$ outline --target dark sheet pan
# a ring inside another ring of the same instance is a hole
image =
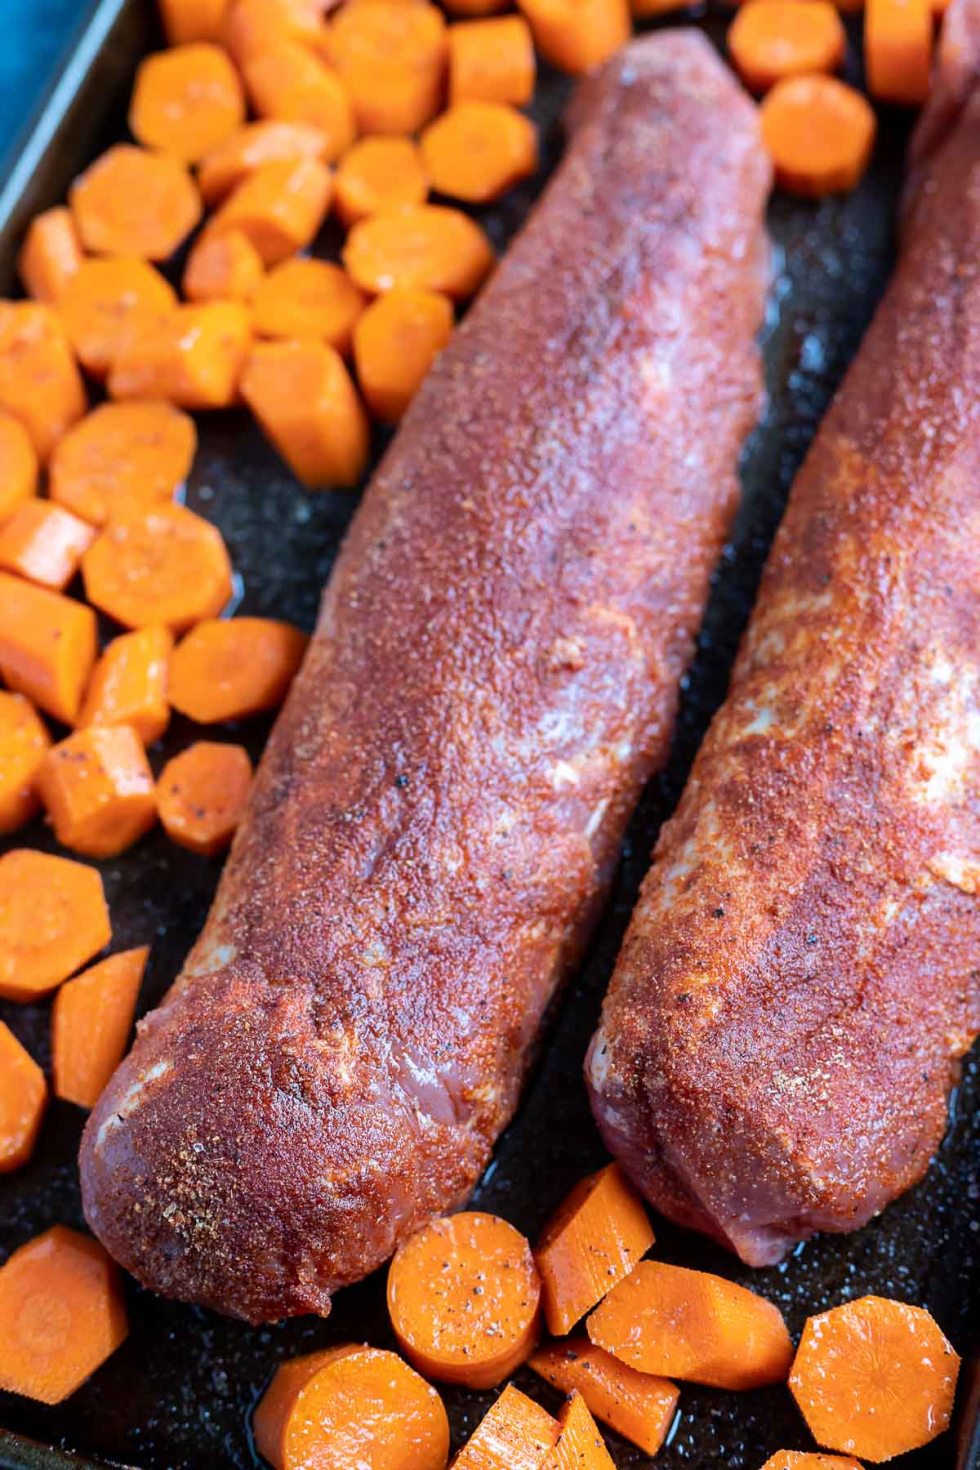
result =
[[[769,215],[778,254],[778,276],[765,338],[770,410],[744,456],[744,504],[722,567],[689,679],[671,766],[650,788],[634,821],[612,903],[588,961],[564,997],[519,1117],[503,1140],[475,1198],[481,1207],[499,1211],[532,1235],[571,1185],[605,1158],[589,1116],[579,1068],[621,935],[658,826],[675,803],[698,742],[725,689],[727,673],[790,480],[885,284],[892,257],[892,220],[908,123],[886,114],[873,168],[855,195],[812,206],[777,197]],[[251,1408],[280,1356],[352,1337],[390,1345],[379,1277],[340,1294],[330,1320],[307,1319],[259,1330],[155,1298],[129,1284],[131,1334],[125,1346],[69,1402],[52,1410],[0,1392],[0,1468],[64,1470],[108,1462],[154,1470],[209,1470],[256,1465],[247,1430]],[[657,1250],[668,1259],[723,1271],[753,1284],[779,1303],[797,1333],[808,1313],[870,1291],[928,1305],[961,1353],[976,1345],[971,1309],[980,1288],[978,1069],[976,1055],[966,1068],[949,1135],[926,1182],[857,1236],[811,1241],[779,1268],[752,1274],[706,1243],[661,1224]],[[221,526],[240,574],[244,609],[312,625],[321,588],[357,498],[301,492],[244,413],[207,416],[187,499]],[[13,290],[13,251],[31,213],[60,199],[70,178],[122,130],[122,109],[136,60],[156,36],[149,0],[97,0],[45,107],[27,131],[19,162],[0,195],[0,292]],[[181,852],[157,833],[117,861],[103,865],[118,947],[153,943],[141,1005],[148,1009],[170,983],[207,910],[219,870],[213,862]],[[756,1470],[776,1448],[808,1448],[808,1435],[785,1389],[735,1395],[687,1387],[670,1444],[656,1460],[663,1470]],[[30,1167],[0,1180],[0,1257],[54,1222],[81,1224],[75,1155],[84,1116],[70,1105],[53,1103]],[[499,247],[520,223],[560,149],[558,118],[569,84],[550,75],[534,105],[546,141],[540,177],[482,215]],[[49,1008],[0,1005],[0,1014],[47,1064]],[[446,1390],[456,1445],[473,1426],[493,1396]],[[902,1461],[907,1470],[944,1470],[955,1462],[951,1436]],[[611,1449],[622,1470],[652,1462],[610,1434]],[[193,734],[177,719],[154,765]],[[17,845],[53,846],[40,822],[16,836]],[[252,724],[230,736],[260,749],[268,726]],[[520,1384],[553,1407],[557,1400],[532,1374],[521,1374]],[[720,42],[723,17],[697,19]],[[327,231],[319,248],[329,255],[339,242]]]

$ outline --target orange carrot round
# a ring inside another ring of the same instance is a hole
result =
[[[83,554],[92,543],[95,533],[92,527],[68,511],[50,501],[34,498],[24,503],[0,529],[0,568],[15,572],[40,586],[59,591],[63,590],[76,574]]]
[[[169,723],[170,709],[167,697],[170,661],[173,649],[173,634],[164,627],[149,626],[114,639],[104,649],[92,673],[78,720],[78,727],[127,725],[133,728],[144,745],[150,745],[162,736]]]
[[[300,1392],[319,1370],[338,1357],[363,1350],[359,1344],[349,1344],[319,1350],[287,1360],[280,1364],[255,1409],[252,1420],[253,1436],[258,1453],[274,1467],[281,1467],[283,1462],[282,1437],[286,1422]]]
[[[38,791],[60,845],[86,856],[105,859],[117,856],[147,832],[157,818],[153,777],[140,739],[129,725],[82,728],[47,752],[37,777]]]
[[[18,269],[27,294],[39,301],[56,302],[83,260],[81,248],[71,211],[60,205],[35,216],[27,231],[18,259]]]
[[[499,1383],[526,1359],[536,1340],[539,1320],[540,1282],[527,1240],[506,1221],[482,1212],[466,1212],[433,1221],[408,1238],[397,1251],[389,1269],[387,1296],[389,1312],[396,1338],[409,1360],[429,1377],[474,1388],[489,1388]]]
[[[230,0],[158,0],[158,6],[168,45],[175,47],[197,41],[218,41],[222,38],[224,24]]]
[[[311,158],[323,162],[329,149],[329,140],[319,129],[300,123],[271,120],[248,123],[210,153],[201,162],[196,177],[204,202],[211,207],[220,202],[262,164]]]
[[[38,479],[38,457],[29,433],[20,420],[9,413],[0,410],[0,525],[22,505],[36,494]]]
[[[454,324],[452,303],[445,296],[424,289],[397,289],[377,298],[362,315],[354,328],[354,354],[359,384],[372,413],[384,422],[395,423],[401,418],[439,353],[449,340]]]
[[[295,42],[281,41],[250,56],[244,63],[244,79],[255,111],[263,118],[301,124],[316,129],[325,141],[319,157],[331,163],[353,142],[356,132],[352,101],[338,74],[306,47]]]
[[[200,197],[187,170],[174,158],[129,145],[117,145],[100,157],[71,187],[70,202],[76,225],[85,249],[95,254],[139,257],[155,261],[167,260],[200,220],[202,209]]]
[[[226,14],[222,35],[222,43],[239,66],[243,65],[249,57],[262,52],[283,41],[298,42],[315,47],[320,37],[322,25],[323,0],[233,0]]]
[[[861,94],[835,78],[821,75],[791,77],[777,83],[763,100],[760,110],[764,142],[772,158],[778,183],[788,191],[812,198],[853,188],[863,175],[871,156],[876,128],[874,112]]]
[[[252,337],[250,313],[240,300],[212,300],[207,302],[180,305],[167,312],[138,319],[127,327],[113,361],[108,380],[109,395],[118,400],[165,400],[186,409],[228,408],[237,402],[238,383]]]
[[[26,1163],[32,1154],[45,1109],[47,1098],[47,1088],[43,1072],[6,1024],[0,1021],[0,1174],[13,1171]]]
[[[92,609],[70,598],[32,584],[19,577],[0,571],[0,673],[9,688],[28,696],[37,706],[68,725],[75,721],[97,653],[97,626]]]
[[[349,227],[358,220],[385,210],[424,203],[428,195],[429,183],[417,145],[410,138],[382,137],[365,138],[354,144],[341,159],[335,175],[334,190],[336,212],[343,223]]]
[[[59,443],[51,459],[49,489],[51,499],[94,525],[103,525],[108,519],[171,500],[188,475],[198,440],[192,418],[167,402],[149,400],[140,402],[102,404],[72,428]]]
[[[85,369],[95,377],[103,377],[108,373],[127,328],[139,317],[149,318],[176,305],[176,294],[160,272],[144,260],[133,258],[94,258],[83,261],[61,295],[59,310],[74,351]]]
[[[808,1319],[789,1377],[789,1387],[813,1436],[821,1446],[856,1456],[859,1460],[879,1463],[929,1443],[949,1426],[960,1359],[930,1314],[924,1309],[881,1297],[866,1296]]]
[[[461,302],[474,294],[491,270],[495,259],[488,239],[477,223],[461,212],[447,207],[426,204],[415,207],[383,212],[358,222],[352,229],[343,250],[343,261],[350,275],[361,288],[374,294],[398,287],[432,289]]]
[[[559,1438],[560,1426],[547,1411],[512,1385],[508,1385],[486,1414],[453,1462],[452,1470],[543,1470]]]
[[[38,458],[44,464],[61,437],[85,412],[86,400],[83,384],[62,322],[56,309],[41,303],[0,301],[0,407],[18,419],[28,431]]]
[[[124,1055],[131,1032],[141,983],[149,952],[145,946],[112,955],[66,983],[57,991],[52,1010],[52,1055],[54,1095],[85,1109],[92,1109]]]
[[[28,698],[18,693],[0,691],[0,834],[8,834],[26,823],[35,813],[39,804],[36,786],[37,775],[50,741],[46,728]]]
[[[169,698],[174,708],[201,724],[237,720],[280,706],[302,661],[308,640],[300,630],[283,622],[249,616],[202,622],[192,629],[178,646],[170,663]]]
[[[230,194],[209,224],[208,233],[219,234],[230,230],[242,232],[251,242],[268,268],[311,244],[326,215],[331,199],[332,179],[329,169],[315,158],[302,158],[294,160],[276,160],[260,165]]]
[[[933,9],[929,0],[867,0],[864,31],[865,68],[868,88],[872,96],[882,101],[913,106],[921,105],[929,97],[934,39]]]
[[[408,5],[399,0],[362,0],[341,8],[328,31],[325,50],[352,99],[359,131],[371,134],[408,134],[416,132],[437,112],[442,102],[447,54],[446,25],[440,10],[423,0]]]
[[[182,283],[183,294],[189,301],[202,302],[216,300],[250,301],[264,274],[263,260],[249,239],[240,231],[230,230],[220,235],[202,231],[188,257]]]
[[[245,97],[238,73],[223,48],[207,42],[194,42],[146,57],[137,70],[129,115],[130,129],[140,143],[192,165],[234,133],[245,121]]]
[[[124,1342],[128,1329],[125,1308],[117,1270],[98,1241],[57,1225],[17,1249],[0,1268],[0,1388],[51,1405],[60,1403],[74,1392]]]
[[[157,797],[160,820],[167,834],[177,845],[204,855],[215,856],[229,845],[242,815],[251,785],[252,767],[248,754],[242,746],[197,741],[166,764],[159,779]]]
[[[253,322],[256,333],[263,337],[290,339],[310,338],[325,341],[344,354],[349,353],[353,327],[366,306],[366,297],[341,267],[321,260],[301,258],[281,262],[257,286],[252,299]]]
[[[160,505],[142,513],[123,516],[111,523],[83,558],[83,573],[88,601],[118,622],[133,629],[158,624],[180,633],[202,619],[217,616],[232,595],[231,563],[219,529],[181,505]]]
[[[75,861],[20,848],[0,855],[0,998],[22,1002],[35,1001],[51,993],[109,942],[111,929],[99,871]]]
[[[369,426],[367,416],[343,359],[337,351],[322,341],[269,341],[257,344],[251,353],[241,381],[241,393],[267,435],[302,483],[312,488],[330,486],[349,489],[357,484],[366,469],[369,450]]]
[[[529,1359],[529,1366],[554,1387],[566,1393],[579,1391],[592,1413],[650,1456],[657,1454],[665,1441],[677,1408],[679,1389],[667,1379],[634,1370],[582,1337],[540,1347]]]
[[[832,72],[843,62],[846,45],[846,34],[838,10],[829,0],[754,0],[741,6],[728,32],[728,44],[734,65],[748,87],[758,93],[764,92],[782,78],[809,73]]]
[[[471,203],[487,203],[497,198],[522,179],[533,173],[537,165],[537,136],[533,123],[514,108],[502,103],[474,101],[455,104],[427,127],[421,138],[422,159],[433,187],[439,193]]]
[[[522,106],[530,102],[534,92],[536,65],[532,33],[527,22],[521,15],[464,22],[451,26],[449,32],[449,104],[477,101],[503,103]]]
[[[761,1470],[862,1470],[860,1463],[853,1458],[805,1452],[779,1451],[767,1460]]]
[[[573,74],[581,74],[592,70],[613,55],[629,38],[632,27],[628,0],[519,0],[519,8],[530,24],[536,45],[543,56],[556,67]]]

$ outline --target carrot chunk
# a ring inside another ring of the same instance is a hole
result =
[[[170,709],[167,696],[169,663],[173,649],[173,634],[165,627],[148,626],[118,637],[107,645],[93,671],[78,721],[78,727],[127,725],[133,728],[145,746],[161,738],[169,723]]]
[[[508,1385],[453,1461],[452,1470],[543,1470],[557,1442],[560,1429],[558,1422],[536,1403],[512,1386]]]
[[[301,631],[289,624],[268,619],[243,617],[202,622],[190,631],[177,648],[171,661],[169,697],[173,707],[200,724],[236,720],[280,706],[303,658],[308,639]]]
[[[102,858],[115,857],[144,835],[157,819],[153,778],[141,741],[129,725],[80,729],[46,753],[36,782],[41,799],[60,844],[87,857]]]
[[[111,397],[121,400],[163,399],[185,409],[227,408],[237,401],[238,382],[251,342],[251,319],[243,303],[232,301],[213,301],[192,305],[183,305],[149,319],[136,321],[124,335],[110,370],[108,386]]]
[[[74,351],[85,369],[94,377],[101,378],[107,374],[128,328],[139,321],[151,320],[176,304],[176,294],[162,275],[151,264],[136,258],[95,258],[85,260],[66,287],[59,303],[59,310]]]
[[[62,323],[55,309],[44,304],[1,301],[0,306],[0,410],[5,410],[19,420],[27,430],[40,460],[46,461],[58,440],[85,411],[86,401],[83,385]]]
[[[560,1432],[556,1446],[545,1461],[544,1470],[615,1470],[614,1464],[582,1394],[575,1391],[559,1413]]]
[[[418,289],[397,289],[377,298],[357,322],[354,333],[354,354],[359,383],[372,413],[382,421],[395,423],[402,417],[437,356],[452,335],[454,320],[452,305],[447,297],[431,291]]]
[[[385,210],[423,203],[428,195],[429,183],[417,145],[410,138],[382,137],[365,138],[354,144],[341,159],[334,178],[334,196],[336,212],[343,223],[348,227],[358,220]]]
[[[449,58],[449,104],[479,101],[523,106],[531,101],[534,92],[536,65],[532,34],[527,22],[521,15],[463,22],[450,27],[448,36]]]
[[[357,4],[343,6],[327,31],[326,52],[351,97],[359,131],[374,134],[409,134],[417,131],[437,113],[442,101],[448,50],[444,17],[435,6],[424,2],[405,4],[395,0],[358,0]]]
[[[0,998],[24,1002],[37,1001],[52,992],[110,942],[111,930],[100,874],[96,870],[78,862],[20,848],[0,855]]]
[[[752,4],[741,6],[728,32],[728,44],[734,65],[747,86],[757,93],[765,92],[781,78],[815,72],[834,72],[844,60],[846,35],[839,13],[830,0],[753,0]]]
[[[547,60],[557,67],[573,74],[581,74],[593,69],[614,54],[629,38],[632,28],[628,0],[519,0],[519,8],[529,23],[538,49]]]
[[[0,568],[15,572],[41,586],[61,592],[76,574],[83,554],[92,543],[96,532],[88,524],[56,504],[35,498],[25,503],[0,530]]]
[[[0,1021],[0,1174],[10,1172],[27,1163],[33,1151],[47,1102],[47,1088],[43,1072],[7,1026]]]
[[[863,1470],[858,1461],[850,1457],[842,1457],[817,1453],[780,1451],[768,1459],[761,1470]]]
[[[273,1466],[281,1466],[283,1461],[282,1437],[286,1422],[299,1393],[320,1369],[338,1357],[363,1350],[360,1345],[351,1344],[317,1351],[287,1360],[278,1367],[255,1409],[252,1420],[253,1437],[259,1454]]]
[[[587,1329],[591,1341],[638,1371],[732,1389],[748,1389],[786,1380],[794,1353],[783,1318],[775,1305],[744,1288],[715,1275],[652,1261],[641,1261],[627,1278],[620,1282],[588,1318]]]
[[[23,694],[0,691],[0,834],[8,834],[26,823],[37,811],[39,803],[36,787],[37,775],[50,741],[46,728],[29,700]]]
[[[28,295],[39,301],[51,303],[57,302],[82,261],[82,252],[71,211],[60,205],[35,216],[27,231],[18,259],[19,274]]]
[[[0,1268],[0,1388],[52,1405],[66,1400],[121,1344],[129,1331],[117,1269],[98,1241],[57,1225],[16,1250]]]
[[[199,302],[222,300],[250,301],[264,274],[263,261],[246,235],[235,230],[214,236],[205,230],[199,237],[189,254],[182,281],[183,294],[188,301]]]
[[[430,1222],[406,1240],[396,1252],[388,1272],[387,1304],[396,1338],[409,1360],[429,1377],[474,1388],[495,1387],[525,1360],[538,1337],[540,1281],[527,1240],[506,1221],[486,1213],[470,1211]]]
[[[356,223],[347,238],[342,257],[349,274],[361,288],[373,294],[399,287],[436,290],[460,302],[474,294],[491,270],[495,259],[488,239],[480,227],[464,213],[444,206],[424,205],[380,213]]]
[[[496,199],[522,179],[532,174],[537,166],[537,137],[534,125],[522,114],[507,104],[474,101],[455,104],[426,128],[421,139],[422,159],[434,189],[443,194],[471,203],[486,203]]]
[[[311,244],[326,216],[332,194],[332,180],[329,169],[315,158],[271,161],[258,167],[235,189],[212,219],[208,232],[217,234],[232,230],[240,231],[250,240],[266,266],[271,266]]]
[[[566,1393],[580,1392],[591,1413],[649,1455],[654,1456],[664,1443],[677,1408],[679,1389],[669,1380],[632,1369],[582,1337],[540,1348],[529,1358],[529,1366],[549,1383]]]
[[[331,163],[352,143],[356,134],[355,118],[351,100],[338,74],[304,45],[288,41],[281,41],[248,57],[243,66],[244,79],[255,111],[263,118],[305,125],[316,129],[324,141],[324,148],[318,156]]]
[[[9,688],[24,694],[51,716],[70,724],[75,722],[97,652],[96,619],[90,607],[0,571],[0,672]]]
[[[534,1257],[542,1280],[544,1312],[549,1330],[555,1336],[564,1335],[625,1277],[654,1243],[654,1233],[643,1205],[617,1165],[612,1164],[580,1182],[546,1226]]]
[[[789,1378],[789,1387],[813,1436],[821,1446],[858,1457],[862,1461],[880,1463],[929,1443],[949,1426],[961,1360],[930,1314],[924,1309],[881,1297],[866,1296],[808,1319]]]
[[[764,142],[774,163],[777,182],[791,192],[811,198],[852,189],[861,178],[869,162],[875,138],[876,126],[874,111],[860,93],[835,78],[819,75],[789,77],[777,83],[763,100],[760,110]]]
[[[112,147],[75,181],[70,192],[70,203],[76,226],[85,249],[95,254],[138,257],[157,262],[168,259],[200,220],[202,209],[200,197],[186,168],[175,158],[124,144]]]
[[[342,358],[335,350],[321,341],[259,343],[251,352],[241,383],[241,393],[271,441],[302,483],[310,487],[323,486],[354,487],[366,470],[369,448],[369,430],[367,417]]]
[[[329,141],[319,129],[301,123],[267,120],[247,124],[209,153],[201,162],[197,176],[198,185],[206,204],[213,206],[220,202],[261,165],[277,161],[296,161],[305,157],[323,161],[328,151]]]
[[[229,845],[243,813],[251,786],[252,768],[248,754],[242,746],[209,742],[196,742],[168,762],[161,773],[157,795],[160,820],[167,834],[177,845],[207,856],[217,855]]]
[[[317,339],[325,341],[344,354],[349,353],[353,326],[366,306],[366,298],[341,267],[321,260],[302,258],[284,261],[269,272],[256,291],[252,303],[254,328],[258,336],[286,339]]]
[[[198,441],[193,420],[168,402],[147,400],[142,402],[101,404],[71,429],[58,444],[51,459],[49,481],[51,499],[93,525],[103,525],[108,519],[171,500],[188,475]]]
[[[0,409],[0,525],[6,520],[23,504],[36,495],[38,483],[38,457],[30,435],[21,420]]]
[[[146,57],[137,70],[129,115],[130,129],[140,143],[189,164],[195,163],[228,138],[245,122],[245,98],[239,74],[222,47],[206,42],[194,42]]]
[[[298,42],[316,47],[322,28],[323,0],[234,0],[227,14],[222,37],[223,44],[240,68],[249,57],[262,52],[283,41]]]
[[[146,946],[111,955],[62,986],[55,997],[52,1012],[52,1047],[53,1091],[57,1097],[87,1109],[93,1108],[126,1051],[149,951]]]
[[[181,505],[161,505],[144,512],[117,518],[101,535],[84,557],[82,567],[87,597],[92,604],[129,629],[158,625],[180,633],[203,619],[216,617],[232,595],[231,565],[226,546],[217,527]]]
[[[174,47],[197,41],[220,41],[230,0],[158,0],[158,6],[168,45]]]
[[[929,96],[933,46],[933,12],[929,0],[867,0],[864,32],[865,66],[868,88],[872,96],[882,101],[915,106],[924,102]]]

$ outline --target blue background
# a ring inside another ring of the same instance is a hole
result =
[[[59,60],[69,49],[74,35],[91,5],[90,0],[0,0],[0,177],[5,175],[12,148],[55,71]]]

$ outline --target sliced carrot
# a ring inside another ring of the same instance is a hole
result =
[[[163,399],[179,407],[190,409],[225,408],[237,401],[239,379],[251,342],[251,319],[247,308],[240,302],[229,300],[179,306],[168,312],[134,322],[124,334],[111,368],[108,383],[110,395],[119,400]]]
[[[33,1151],[47,1102],[47,1087],[43,1072],[6,1024],[0,1021],[0,1174],[11,1172],[27,1163]]]
[[[449,57],[449,100],[451,105],[464,102],[492,102],[522,106],[530,102],[534,92],[536,65],[532,34],[527,21],[520,15],[459,23],[450,27],[448,35]]]
[[[97,652],[96,618],[90,607],[0,571],[0,672],[9,688],[24,694],[49,714],[66,723],[74,724]]]
[[[929,97],[934,36],[933,13],[930,0],[867,0],[864,31],[865,69],[870,94],[881,101],[916,106],[922,104]]]
[[[215,206],[262,164],[277,161],[295,161],[304,157],[322,161],[328,152],[329,140],[316,128],[300,123],[267,120],[247,124],[205,157],[199,166],[197,180],[203,198],[209,206]]]
[[[87,597],[93,605],[128,628],[163,626],[180,633],[199,621],[216,616],[228,602],[232,592],[231,563],[218,527],[180,505],[160,505],[140,514],[121,516],[114,520],[85,555],[82,568]]]
[[[282,1456],[274,1461],[275,1470],[304,1470],[315,1465],[318,1470],[350,1470],[354,1464],[367,1470],[445,1470],[449,1444],[449,1429],[445,1410],[437,1392],[392,1352],[366,1347],[336,1354],[296,1391],[279,1436]]]
[[[254,328],[259,336],[289,339],[313,338],[325,341],[342,353],[349,353],[354,325],[365,308],[366,297],[341,267],[325,261],[312,259],[291,259],[281,263],[268,274],[255,291],[252,306]]]
[[[20,420],[7,412],[0,409],[0,525],[22,505],[36,495],[38,483],[38,457],[28,430]]]
[[[222,37],[223,44],[240,67],[251,57],[283,41],[298,42],[316,47],[322,28],[323,0],[234,0],[227,14]]]
[[[579,1391],[592,1414],[651,1456],[657,1453],[665,1441],[677,1408],[679,1389],[669,1380],[632,1369],[582,1337],[540,1348],[529,1358],[529,1366],[548,1382],[565,1393]]]
[[[56,310],[46,304],[0,301],[0,410],[5,410],[19,420],[27,430],[41,462],[46,461],[58,440],[85,411],[86,401],[84,389],[64,328]]]
[[[382,137],[365,138],[354,144],[343,156],[336,171],[334,183],[335,208],[340,219],[348,227],[358,220],[387,209],[423,203],[428,195],[429,184],[417,145],[410,138]]]
[[[42,1000],[93,957],[111,940],[111,929],[99,871],[75,861],[20,848],[0,855],[0,998],[23,1002]]]
[[[852,189],[863,175],[871,156],[876,130],[875,114],[865,98],[857,91],[833,77],[814,75],[788,78],[776,84],[763,100],[760,110],[764,141],[773,161],[777,182],[788,191],[811,198]]]
[[[129,1330],[117,1268],[97,1241],[61,1226],[55,1226],[16,1250],[0,1268],[0,1388],[52,1405],[64,1401],[122,1344]]]
[[[84,261],[64,291],[58,307],[73,348],[81,364],[92,375],[99,378],[107,375],[128,327],[141,320],[153,319],[176,304],[176,294],[163,276],[148,262],[135,258],[92,258]]]
[[[198,238],[188,257],[182,281],[183,294],[187,300],[195,302],[222,300],[250,301],[264,274],[264,267],[260,256],[248,238],[237,230],[215,235],[204,231]]]
[[[324,148],[319,156],[329,162],[337,158],[354,140],[356,129],[351,99],[339,76],[308,48],[296,42],[281,41],[248,57],[243,66],[245,82],[255,111],[263,118],[300,124],[317,129],[324,140]]]
[[[229,7],[229,0],[158,0],[158,5],[168,45],[175,47],[198,41],[221,41],[225,20]]]
[[[51,459],[49,479],[50,498],[92,524],[101,526],[108,518],[171,500],[188,475],[198,440],[193,420],[168,402],[148,400],[143,402],[102,404],[73,427],[58,444]]]
[[[55,997],[52,1012],[52,1051],[53,1091],[56,1097],[90,1110],[94,1106],[125,1053],[132,1028],[140,988],[149,953],[147,946],[113,954],[62,986]]]
[[[645,1208],[617,1165],[611,1164],[580,1182],[546,1226],[534,1256],[542,1280],[544,1312],[549,1330],[555,1336],[564,1335],[622,1279],[626,1278],[655,1241]]]
[[[438,112],[443,97],[447,56],[446,24],[440,10],[423,0],[408,5],[396,0],[358,0],[357,4],[346,5],[338,12],[327,33],[326,52],[351,96],[359,131],[375,134],[408,134],[416,132]]]
[[[273,161],[259,166],[234,190],[212,219],[208,231],[216,234],[232,230],[246,234],[267,267],[311,245],[327,213],[332,193],[332,179],[329,169],[315,158]]]
[[[615,1470],[614,1463],[598,1430],[583,1396],[575,1391],[559,1413],[560,1432],[556,1446],[545,1461],[544,1470]]]
[[[382,421],[394,423],[401,418],[439,353],[449,340],[454,326],[453,308],[448,298],[435,292],[421,289],[396,289],[376,299],[357,322],[354,332],[354,354],[359,384],[372,413]]]
[[[409,1360],[430,1378],[482,1389],[496,1386],[527,1358],[537,1338],[541,1284],[527,1240],[505,1220],[482,1212],[469,1211],[428,1223],[400,1246],[389,1268],[387,1294],[388,1308],[395,1336]]]
[[[202,209],[200,197],[186,168],[175,158],[124,144],[113,146],[76,180],[69,194],[74,220],[85,249],[95,254],[138,257],[155,261],[167,260],[200,220]]]
[[[87,523],[56,504],[35,498],[26,502],[0,529],[0,568],[15,572],[40,586],[62,591],[77,573],[82,556],[92,543],[95,533]]]
[[[65,287],[77,270],[83,258],[80,244],[71,211],[60,205],[35,216],[27,231],[18,259],[19,274],[28,295],[39,301],[52,303],[58,301]]]
[[[280,706],[302,661],[308,640],[305,634],[288,623],[253,616],[202,622],[192,629],[178,646],[171,661],[169,695],[172,706],[200,724],[236,720]]]
[[[226,140],[246,121],[245,94],[237,71],[223,48],[208,42],[193,42],[145,57],[138,68],[129,113],[130,129],[140,143],[191,165],[201,160],[208,152]]]
[[[50,741],[46,728],[29,700],[23,694],[0,691],[0,834],[8,834],[26,823],[37,811],[39,803],[36,787],[37,775]]]
[[[153,777],[140,739],[133,728],[122,725],[109,727],[89,727],[77,731],[47,753],[37,776],[37,789],[60,844],[76,853],[95,858],[112,858],[129,847],[147,832],[157,818]]]
[[[560,1429],[559,1423],[540,1406],[511,1385],[508,1385],[453,1461],[452,1470],[543,1470],[557,1442]]]
[[[253,1413],[252,1430],[256,1448],[262,1457],[275,1467],[281,1467],[283,1458],[282,1437],[286,1422],[300,1392],[319,1370],[338,1357],[362,1350],[359,1344],[351,1344],[317,1351],[290,1359],[280,1364]]]
[[[444,206],[426,205],[383,212],[358,222],[351,230],[341,256],[354,282],[370,293],[379,293],[397,287],[436,290],[460,302],[475,293],[491,270],[495,259],[489,241],[479,225],[462,212]]]
[[[519,0],[518,7],[530,24],[536,45],[544,58],[560,69],[576,75],[593,69],[613,55],[629,38],[632,27],[628,0]]]
[[[266,434],[303,484],[312,487],[321,486],[354,487],[366,470],[369,448],[368,420],[342,357],[324,342],[260,342],[251,353],[241,381],[241,392]]]
[[[732,1389],[746,1389],[786,1381],[794,1351],[783,1318],[775,1305],[743,1287],[715,1275],[653,1261],[641,1261],[627,1278],[619,1283],[588,1318],[587,1329],[591,1341],[638,1371]]]
[[[166,627],[148,626],[114,639],[106,646],[93,671],[78,721],[78,727],[127,725],[133,728],[145,746],[161,738],[169,723],[170,708],[167,696],[170,660],[173,649],[173,635]]]
[[[496,199],[519,181],[533,173],[537,166],[537,135],[533,123],[514,108],[502,103],[473,101],[455,104],[427,127],[421,138],[422,159],[433,187],[439,193],[470,203],[486,203]]]
[[[842,64],[846,46],[846,34],[837,9],[829,0],[755,0],[741,6],[728,32],[728,46],[736,69],[748,87],[758,93],[764,92],[782,78],[814,72],[833,72]]]
[[[960,1363],[959,1357],[927,1310],[877,1296],[866,1296],[807,1319],[788,1385],[817,1444],[876,1464],[927,1444],[949,1427]]]
[[[247,751],[242,746],[209,742],[196,742],[169,761],[161,772],[157,796],[160,820],[167,834],[177,845],[207,856],[217,855],[229,845],[243,813],[251,787],[252,767]]]
[[[858,1461],[852,1458],[816,1453],[785,1451],[779,1451],[767,1460],[761,1470],[863,1470]]]

